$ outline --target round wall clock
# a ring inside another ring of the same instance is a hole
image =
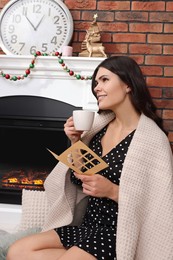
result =
[[[53,52],[60,51],[61,47],[70,43],[73,33],[73,20],[70,12],[66,5],[60,0],[11,0],[5,5],[0,14],[0,46],[6,54],[31,55],[36,51],[40,51],[43,53],[49,53]]]

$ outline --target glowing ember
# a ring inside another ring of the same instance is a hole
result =
[[[16,178],[10,178],[6,181],[8,181],[8,183],[18,183],[18,179]]]
[[[34,185],[43,185],[43,180],[34,180],[33,183],[34,181]]]
[[[15,188],[19,189],[26,188],[26,187],[30,189],[38,189],[42,190],[44,189],[43,186],[44,181],[46,178],[48,174],[48,172],[46,171],[42,171],[32,170],[28,171],[24,170],[19,170],[15,171],[16,170],[8,172],[4,175],[1,181],[2,185],[2,187],[11,188]]]

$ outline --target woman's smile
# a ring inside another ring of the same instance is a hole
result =
[[[103,95],[99,95],[97,96],[98,102],[102,101],[107,95],[105,94],[101,94]]]

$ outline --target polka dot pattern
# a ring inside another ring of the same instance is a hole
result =
[[[114,201],[110,199],[106,198],[99,198],[90,196],[88,201],[88,205],[82,223],[79,227],[77,226],[65,226],[54,230],[59,234],[61,241],[65,248],[69,248],[75,245],[89,253],[95,257],[100,260],[116,260],[116,251],[115,247],[116,243],[116,230],[118,211],[118,204]],[[120,178],[124,160],[134,133],[133,131],[114,148],[107,154],[102,158],[110,166],[103,170],[98,173],[107,178],[115,184],[119,185]],[[90,147],[97,155],[102,156],[102,152],[101,139],[104,135],[106,131],[106,126],[92,139],[90,143]],[[78,179],[76,179],[72,170],[71,179],[72,183],[77,185],[81,185],[81,181]]]

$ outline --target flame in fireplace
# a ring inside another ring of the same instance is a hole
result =
[[[18,179],[16,178],[8,178],[8,183],[18,183]]]
[[[20,189],[24,188],[41,190],[45,189],[43,187],[43,185],[45,180],[48,174],[48,173],[46,170],[42,171],[32,170],[25,171],[27,170],[13,170],[5,174],[4,175],[1,181],[2,187],[9,188],[16,188]]]

